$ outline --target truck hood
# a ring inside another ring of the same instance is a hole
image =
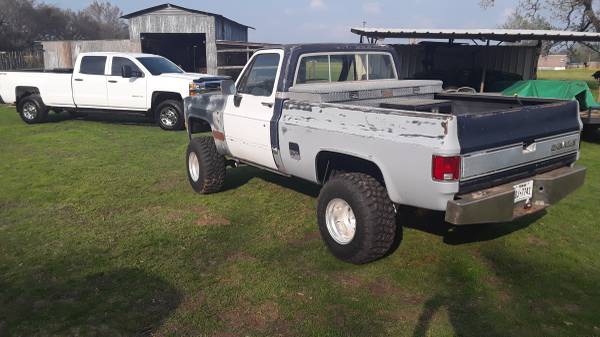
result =
[[[170,73],[166,74],[162,74],[158,77],[165,78],[181,79],[184,80],[193,81],[193,80],[205,77],[211,77],[210,75],[197,73]]]

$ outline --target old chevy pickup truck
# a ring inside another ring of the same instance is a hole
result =
[[[182,104],[189,91],[189,82],[207,76],[202,74],[186,73],[170,61],[160,56],[148,54],[118,53],[83,53],[77,56],[74,71],[20,72],[0,72],[0,102],[15,104],[22,119],[28,124],[45,122],[48,110],[64,110],[74,112],[88,112],[119,111],[125,113],[143,114],[153,119],[164,130],[175,130],[182,129],[184,125]]]
[[[227,163],[244,163],[287,176],[295,176],[323,186],[318,198],[317,217],[321,236],[332,253],[340,259],[358,264],[370,262],[387,254],[393,244],[397,229],[396,218],[397,205],[406,205],[445,212],[446,221],[456,225],[505,222],[540,211],[562,199],[584,183],[586,169],[574,164],[578,160],[581,124],[577,101],[553,101],[485,95],[445,94],[439,81],[400,80],[398,76],[399,62],[392,48],[376,45],[292,45],[259,51],[250,60],[235,84],[228,80],[198,81],[191,85],[191,93],[184,103],[190,140],[186,158],[189,182],[198,193],[211,193],[219,191],[225,179]],[[203,131],[212,131],[211,136],[193,136]]]

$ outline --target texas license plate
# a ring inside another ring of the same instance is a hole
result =
[[[534,182],[535,181],[531,180],[514,186],[514,203],[531,199],[533,195],[533,188]]]

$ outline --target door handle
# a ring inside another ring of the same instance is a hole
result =
[[[80,82],[84,80],[83,79],[77,78],[73,80],[78,81]]]
[[[265,102],[260,103],[264,106],[271,108],[273,107],[273,103]]]
[[[116,83],[119,81],[113,80],[108,80],[109,83]]]

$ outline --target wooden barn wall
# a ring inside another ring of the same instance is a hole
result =
[[[46,41],[42,42],[44,53],[44,69],[69,68],[73,68],[76,59],[79,54],[85,52],[141,52],[141,45],[139,41],[121,40],[81,40],[77,41]]]
[[[539,49],[534,46],[500,46],[448,45],[435,45],[433,54],[433,62],[435,69],[444,69],[460,67],[466,69],[483,68],[485,64],[488,70],[494,70],[519,74],[526,80],[535,79],[538,59],[539,55]],[[403,78],[413,78],[415,74],[419,73],[424,71],[424,63],[426,56],[426,48],[434,48],[430,45],[394,45],[400,59],[401,64],[400,75]]]
[[[229,20],[225,18],[220,17],[216,17],[216,28],[217,40],[224,40],[235,41],[248,42],[248,27],[238,24]]]
[[[217,73],[217,56],[215,22],[215,17],[195,13],[191,13],[175,8],[168,8],[132,18],[129,21],[130,39],[136,41],[140,41],[140,37],[142,33],[202,33],[206,34],[206,47],[207,69],[208,73]]]

